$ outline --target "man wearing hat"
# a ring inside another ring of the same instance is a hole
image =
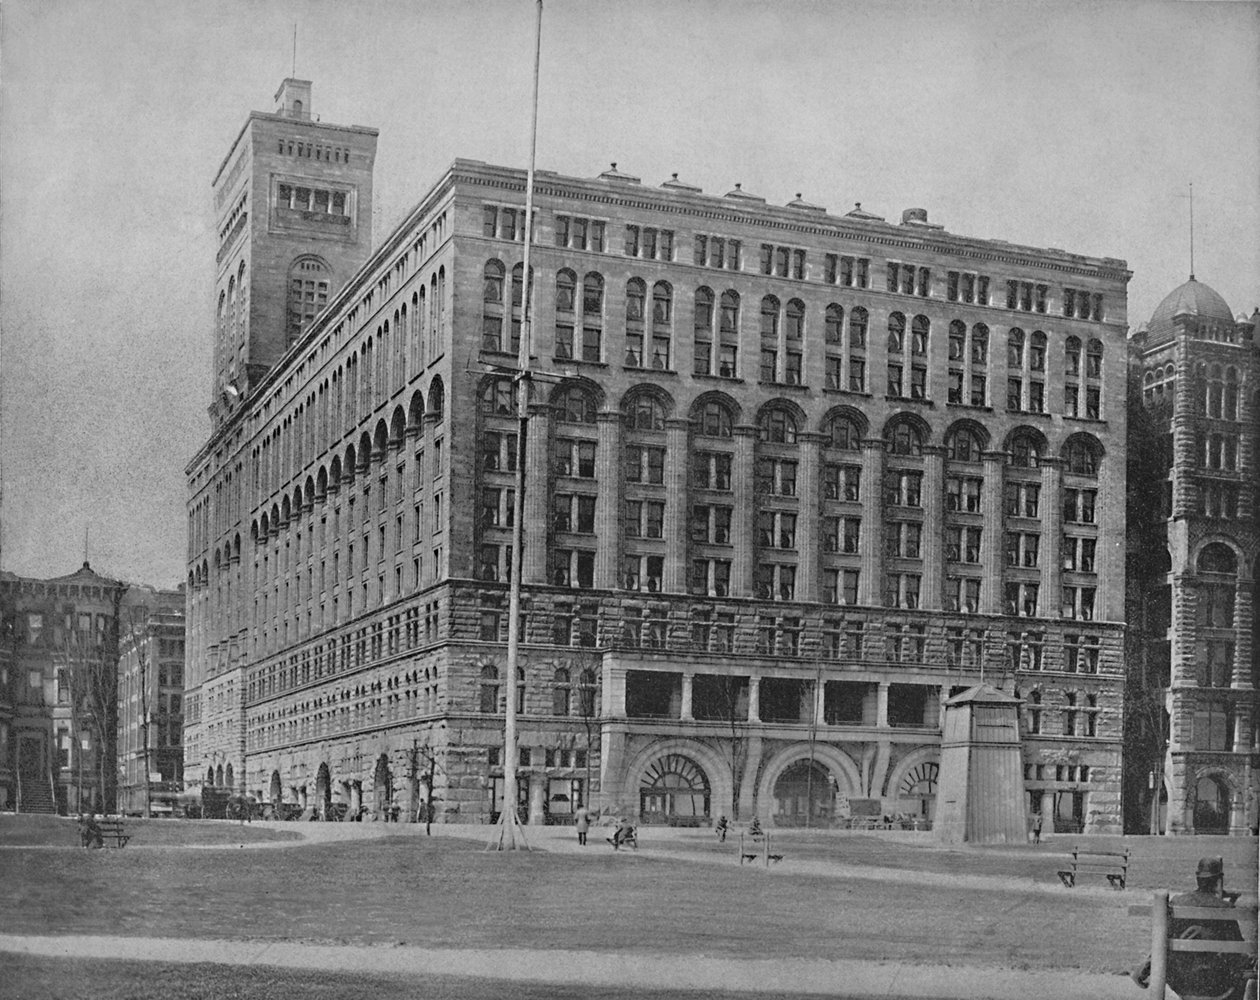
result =
[[[1242,997],[1249,966],[1248,957],[1240,955],[1190,952],[1169,952],[1166,983],[1179,995],[1208,996],[1222,1000],[1234,1000]],[[1209,908],[1233,908],[1233,903],[1224,897],[1224,874],[1223,859],[1219,857],[1204,857],[1199,860],[1196,872],[1197,889],[1193,892],[1179,894],[1170,898],[1169,905]],[[1199,922],[1194,919],[1176,918],[1171,921],[1170,935],[1179,938],[1195,938],[1203,940],[1242,941],[1239,923],[1227,920]],[[1131,976],[1143,989],[1148,986],[1151,964],[1149,960]]]

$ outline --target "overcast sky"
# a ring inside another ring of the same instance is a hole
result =
[[[313,110],[325,121],[378,127],[376,239],[380,239],[457,156],[525,166],[534,5],[530,0],[452,3],[117,0],[5,0],[3,11],[0,153],[0,287],[3,497],[0,512],[0,567],[30,576],[72,573],[83,559],[85,526],[94,568],[125,579],[172,586],[185,576],[185,465],[208,434],[214,241],[209,183],[249,110],[270,111],[278,83],[291,72],[297,26],[297,76],[314,80]],[[1196,276],[1219,290],[1236,314],[1260,304],[1260,5],[1252,3],[835,3],[546,0],[538,149],[539,168],[591,177],[611,162],[655,185],[672,174],[721,194],[736,184],[781,205],[798,193],[840,215],[855,203],[892,219],[918,205],[952,232],[1125,259],[1133,272],[1128,313],[1135,328],[1189,272],[1187,183],[1194,182]]]

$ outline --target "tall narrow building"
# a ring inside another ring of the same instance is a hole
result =
[[[799,197],[779,206],[740,187],[714,195],[672,176],[657,187],[615,167],[588,178],[538,171],[534,219],[525,216],[525,171],[456,159],[349,276],[332,263],[326,306],[298,322],[295,262],[325,233],[302,233],[265,273],[245,242],[220,277],[246,276],[260,364],[232,394],[224,367],[215,433],[190,466],[189,646],[185,776],[325,814],[435,803],[439,819],[489,821],[503,809],[503,713],[509,696],[519,709],[519,811],[531,822],[559,821],[582,802],[664,823],[705,824],[721,813],[785,824],[837,822],[866,809],[932,819],[945,697],[985,681],[1021,698],[1024,797],[1048,829],[1119,830],[1123,685],[1127,270],[1123,261],[955,235],[914,207],[890,221],[861,207],[836,215]],[[523,235],[533,225],[533,350],[541,371],[527,415],[521,661],[509,678],[505,646],[519,420],[511,377],[524,317]],[[325,226],[307,169],[344,170],[339,160],[288,156],[288,138],[268,133],[251,155],[278,157],[271,173],[252,166],[250,240],[276,240],[278,225]],[[284,113],[251,117],[248,129],[317,129]]]
[[[185,741],[191,752],[186,761],[208,760],[217,785],[237,787],[244,745],[239,678],[246,654],[248,624],[241,611],[243,601],[254,597],[254,578],[242,568],[242,538],[249,512],[245,481],[260,456],[250,454],[257,414],[244,403],[258,397],[258,387],[331,299],[364,264],[371,248],[372,183],[378,131],[363,126],[324,124],[313,114],[311,82],[289,78],[279,86],[273,112],[251,112],[213,178],[212,193],[219,240],[215,263],[214,378],[210,408],[213,434],[186,469],[190,492],[188,512],[188,661]],[[269,462],[296,463],[298,451],[292,447],[292,417],[270,430],[261,450]],[[314,411],[314,396],[300,408],[304,417]],[[304,419],[302,429],[314,433],[313,423]],[[294,554],[285,552],[287,574]]]
[[[1131,589],[1130,680],[1126,763],[1130,830],[1172,833],[1244,833],[1256,825],[1257,764],[1257,649],[1254,572],[1260,548],[1257,434],[1260,355],[1256,339],[1257,316],[1235,318],[1219,293],[1193,277],[1162,300],[1148,324],[1132,337],[1129,537]]]

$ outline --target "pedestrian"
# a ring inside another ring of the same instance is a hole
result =
[[[575,824],[579,846],[585,846],[587,843],[587,837],[590,825],[590,815],[588,810],[584,806],[580,806],[575,813]]]
[[[1168,956],[1166,983],[1179,995],[1209,996],[1220,1000],[1239,1000],[1243,997],[1247,979],[1254,974],[1254,960],[1237,953],[1191,952],[1171,952]],[[1169,905],[1205,908],[1233,908],[1234,904],[1224,897],[1223,884],[1224,880],[1223,859],[1219,857],[1206,857],[1199,860],[1196,872],[1197,890],[1171,897]],[[1198,922],[1201,918],[1174,918],[1169,925],[1170,936],[1178,938],[1195,938],[1211,941],[1240,941],[1244,939],[1237,921],[1209,920]],[[1148,957],[1144,964],[1130,975],[1140,987],[1148,989],[1152,960]]]
[[[103,848],[103,836],[94,814],[90,812],[81,818],[81,840],[83,848],[96,849]]]
[[[728,832],[729,826],[727,818],[723,813],[719,817],[715,825],[715,831],[717,835],[719,843],[724,843]]]
[[[1032,823],[1033,843],[1036,845],[1041,843],[1041,837],[1043,818],[1041,813],[1034,813]]]
[[[763,831],[758,818],[754,816],[748,828],[748,833],[753,836],[757,836],[762,835]]]
[[[615,850],[618,850],[621,845],[627,842],[635,840],[635,829],[628,819],[623,817],[619,820],[617,829],[609,840]]]

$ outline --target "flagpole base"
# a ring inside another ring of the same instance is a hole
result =
[[[495,832],[485,850],[509,851],[520,850],[531,850],[526,839],[525,830],[514,810],[503,810],[495,826]]]

